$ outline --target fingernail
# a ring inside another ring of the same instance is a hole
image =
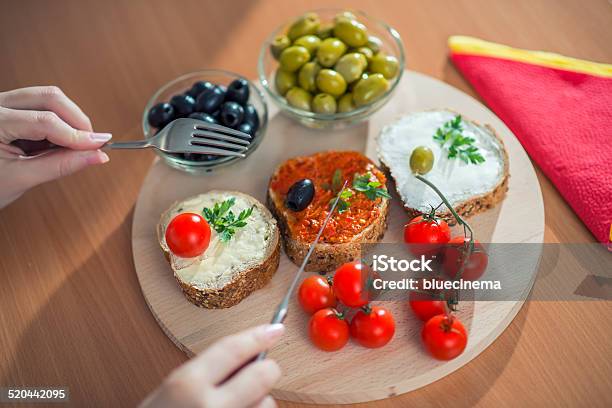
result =
[[[88,165],[102,164],[107,162],[109,161],[109,157],[104,152],[98,151],[94,151],[96,152],[87,152],[85,156],[85,160]]]
[[[265,327],[264,331],[265,335],[268,339],[273,339],[279,337],[283,334],[285,329],[284,325],[280,323],[275,323],[277,324],[272,324]]]
[[[103,143],[107,142],[112,138],[112,134],[108,133],[100,133],[90,132],[89,135],[90,139],[94,142],[99,143]]]

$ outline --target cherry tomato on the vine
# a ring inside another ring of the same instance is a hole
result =
[[[450,229],[446,221],[439,219],[421,216],[417,216],[405,225],[404,234],[404,242],[409,245],[410,251],[415,255],[432,255],[437,253],[450,239]]]
[[[306,312],[311,314],[321,309],[336,306],[336,299],[332,287],[326,278],[317,274],[316,276],[311,276],[303,280],[298,290],[298,300],[301,306]]]
[[[181,213],[173,218],[166,228],[165,235],[165,239],[168,246],[172,253],[179,257],[188,258],[199,256],[206,250],[210,242],[211,232],[209,225],[203,217],[195,213]]]
[[[457,236],[450,240],[444,250],[443,270],[452,278],[456,278],[459,270],[466,259],[467,245],[463,236]],[[483,246],[477,241],[475,241],[473,250],[465,262],[460,278],[467,280],[477,280],[482,276],[488,265],[488,256]]]
[[[369,301],[371,297],[368,286],[369,278],[372,276],[370,267],[360,262],[356,261],[343,264],[337,269],[334,275],[333,282],[333,288],[337,298],[345,305],[351,307],[360,307],[366,305]]]
[[[445,307],[445,300],[440,300],[435,298],[435,294],[421,293],[422,292],[411,291],[409,297],[409,305],[412,310],[419,319],[426,322],[432,317],[439,314],[444,314],[446,310]]]
[[[342,349],[348,341],[349,335],[349,326],[342,315],[332,308],[327,308],[317,311],[311,318],[309,324],[309,335],[314,345],[320,349],[326,351],[336,351]]]
[[[360,344],[365,347],[372,348],[378,348],[387,344],[392,338],[395,332],[395,323],[391,312],[382,307],[372,306],[358,311],[354,316],[350,325],[350,332],[352,337]]]
[[[426,348],[434,358],[441,360],[450,360],[455,358],[463,352],[466,346],[468,336],[463,324],[455,317],[442,314],[433,317],[426,322],[422,330],[422,339]]]

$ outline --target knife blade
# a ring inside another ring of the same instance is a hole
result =
[[[345,190],[348,180],[345,180],[341,190],[340,190],[335,199],[328,214],[325,219],[315,239],[311,244],[309,249],[300,267],[296,273],[292,282],[282,300],[277,307],[270,324],[282,323],[286,317],[288,310],[288,305],[293,292],[299,280],[299,279],[307,264],[309,259],[313,252],[322,234],[333,214],[344,190]],[[268,351],[263,351],[257,356],[256,361],[264,360]]]

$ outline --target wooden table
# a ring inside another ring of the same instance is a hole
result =
[[[133,268],[130,239],[132,211],[140,186],[154,156],[149,152],[129,153],[113,152],[109,164],[36,188],[0,212],[0,385],[69,385],[74,406],[134,406],[172,370],[187,359],[160,330],[143,300]],[[272,27],[305,9],[329,6],[330,2],[320,1],[106,1],[24,1],[3,3],[0,15],[0,90],[39,84],[57,84],[89,114],[97,131],[112,131],[118,141],[141,137],[140,123],[144,103],[158,86],[182,73],[206,67],[220,67],[255,77],[258,48]],[[548,302],[527,303],[506,332],[478,358],[448,377],[414,392],[372,404],[379,407],[401,406],[580,405],[610,406],[612,399],[611,307],[609,302]],[[542,49],[602,62],[612,62],[612,6],[605,0],[580,1],[524,0],[514,2],[479,0],[423,2],[415,1],[355,1],[337,1],[337,7],[359,8],[395,26],[404,38],[409,68],[437,77],[471,94],[476,95],[447,59],[446,38],[453,34],[465,34],[529,49]],[[595,241],[546,178],[538,171],[546,208],[546,242],[591,242]],[[294,407],[300,405],[280,402],[279,406]]]

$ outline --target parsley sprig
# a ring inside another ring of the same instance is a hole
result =
[[[448,149],[448,159],[457,157],[466,163],[479,164],[485,161],[484,157],[480,153],[478,148],[473,145],[476,139],[462,135],[463,127],[461,115],[457,115],[451,120],[444,123],[441,127],[437,129],[433,137],[442,147]]]
[[[208,208],[203,208],[203,213],[204,217],[212,228],[220,235],[220,241],[225,242],[229,241],[235,233],[237,228],[241,228],[247,225],[246,219],[253,213],[253,207],[243,210],[236,218],[235,214],[229,209],[235,204],[236,199],[232,197],[220,203],[216,203],[212,210]]]
[[[368,199],[375,200],[380,197],[381,198],[391,198],[381,182],[377,181],[371,181],[373,175],[369,172],[362,175],[356,175],[353,181],[353,187],[356,191],[364,193]]]
[[[376,180],[372,180],[373,176],[369,171],[361,175],[355,174],[352,186],[352,190],[348,188],[340,192],[338,191],[334,197],[329,202],[329,206],[331,207],[336,197],[340,194],[340,199],[337,206],[338,213],[342,213],[346,211],[350,208],[350,198],[354,195],[354,191],[361,192],[370,200],[375,200],[378,198],[391,198],[382,183]],[[340,189],[342,185],[341,174],[339,170],[336,170],[333,177],[332,185],[340,184]],[[336,192],[335,188],[333,191]]]

